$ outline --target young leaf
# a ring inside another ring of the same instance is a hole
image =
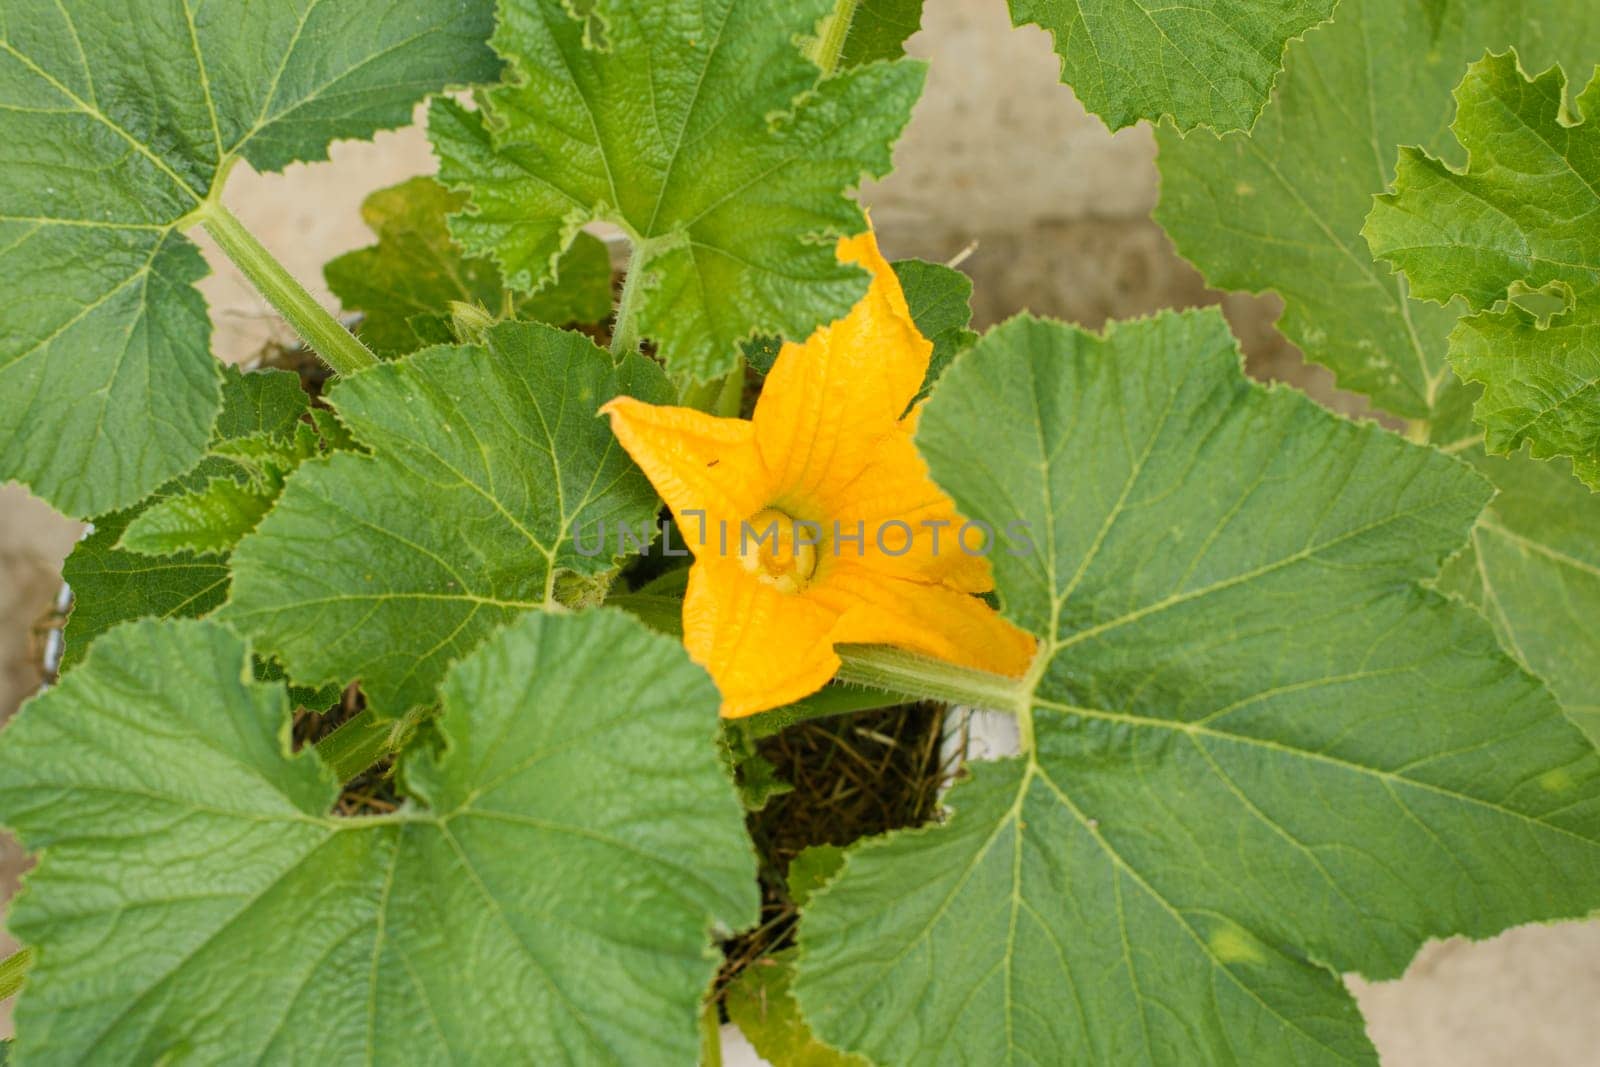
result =
[[[450,237],[446,217],[466,205],[466,196],[445,189],[430,177],[418,177],[370,195],[363,206],[363,218],[380,239],[376,245],[340,256],[326,265],[325,277],[346,308],[364,313],[359,335],[379,354],[400,355],[454,337],[447,331],[441,336],[441,323],[448,323],[452,302],[481,306],[497,317],[501,313],[505,292],[500,274],[490,258],[467,258]],[[612,301],[610,258],[603,243],[589,234],[579,234],[558,261],[555,279],[537,294],[515,299],[514,316],[557,324],[602,322],[610,316]]]
[[[196,463],[220,404],[218,368],[209,355],[210,330],[204,302],[192,285],[206,272],[198,249],[178,232],[219,195],[226,172],[241,157],[262,171],[325,157],[327,144],[406,123],[416,99],[451,82],[492,77],[497,65],[484,45],[493,12],[489,0],[444,4],[429,0],[300,0],[242,5],[201,0],[149,0],[134,10],[120,0],[8,0],[0,21],[0,262],[0,427],[0,480],[17,477],[66,514],[95,515],[127,506]]]
[[[356,438],[373,449],[373,455],[340,454],[307,464],[291,477],[275,509],[233,554],[234,592],[223,614],[304,683],[361,681],[371,707],[388,716],[431,701],[446,667],[509,617],[551,601],[558,571],[597,574],[611,567],[621,527],[651,530],[658,498],[595,413],[604,402],[623,392],[659,404],[674,396],[658,366],[638,355],[617,362],[582,336],[539,324],[505,323],[488,330],[485,346],[432,349],[349,377],[327,397]]]
[[[1286,305],[1279,327],[1312,360],[1331,368],[1342,387],[1368,395],[1382,411],[1428,420],[1456,388],[1446,357],[1446,338],[1460,311],[1408,300],[1406,280],[1374,261],[1360,232],[1373,198],[1391,184],[1397,145],[1420,144],[1437,154],[1453,152],[1448,95],[1468,64],[1489,49],[1516,45],[1524,56],[1592,63],[1600,51],[1600,6],[1584,0],[1530,0],[1515,5],[1460,0],[1341,0],[1333,25],[1315,30],[1289,48],[1285,75],[1250,136],[1196,133],[1182,138],[1165,126],[1157,131],[1163,192],[1156,216],[1186,258],[1217,288],[1278,292]]]
[[[1084,105],[1114,130],[1145,120],[1170,117],[1180,131],[1202,126],[1220,130],[1248,130],[1259,115],[1282,68],[1286,43],[1330,17],[1338,0],[1203,0],[1182,4],[1155,3],[1150,0],[1009,0],[1013,24],[1035,23],[1051,33],[1061,61],[1061,80],[1071,86]]]
[[[21,1059],[150,1063],[176,1060],[282,1062],[694,1062],[698,1003],[717,965],[707,931],[738,928],[756,919],[755,869],[740,810],[715,756],[716,691],[678,646],[615,612],[522,618],[454,669],[443,690],[442,755],[417,750],[402,757],[401,778],[412,797],[395,816],[348,819],[329,815],[339,787],[310,750],[287,755],[288,704],[281,685],[246,681],[244,643],[216,622],[135,622],[106,635],[84,666],[28,705],[0,738],[0,808],[30,848],[46,851],[10,917],[11,928],[40,954],[17,1012]]]
[[[470,209],[452,219],[452,230],[470,252],[492,254],[512,288],[527,292],[548,280],[560,254],[587,220],[605,219],[622,227],[636,246],[630,268],[645,283],[631,312],[641,333],[656,342],[676,376],[706,381],[727,372],[753,332],[804,338],[819,324],[842,318],[866,290],[864,273],[835,259],[832,238],[866,230],[863,213],[844,193],[865,175],[880,176],[890,168],[889,147],[904,126],[923,79],[923,66],[909,61],[871,64],[823,78],[796,45],[833,6],[830,0],[807,0],[775,6],[748,0],[612,5],[604,8],[604,48],[560,0],[507,0],[493,44],[512,63],[512,81],[484,93],[482,114],[442,99],[434,105],[429,126],[445,184],[471,194]]]
[[[936,478],[971,519],[1019,532],[992,557],[1004,612],[1042,638],[1043,653],[1016,709],[1030,744],[1024,756],[981,766],[949,795],[949,822],[860,845],[802,921],[798,1002],[823,1041],[888,1063],[989,1059],[1133,1064],[1256,1062],[1376,1063],[1340,971],[1394,978],[1426,939],[1458,934],[1482,938],[1515,923],[1585,914],[1600,898],[1600,758],[1470,608],[1419,588],[1462,543],[1491,490],[1469,467],[1377,428],[1341,420],[1293,391],[1249,384],[1221,315],[1209,310],[1119,325],[1102,337],[1023,317],[995,330],[948,371],[922,417],[919,442]]]
[[[1473,64],[1455,94],[1457,113],[1452,129],[1469,156],[1469,167],[1459,171],[1420,148],[1402,148],[1394,193],[1378,197],[1364,231],[1374,255],[1405,272],[1417,297],[1444,303],[1461,296],[1475,314],[1462,320],[1451,335],[1450,360],[1462,378],[1485,385],[1475,410],[1490,453],[1512,453],[1530,441],[1534,457],[1572,456],[1574,473],[1592,488],[1600,489],[1600,225],[1600,124],[1567,116],[1565,75],[1558,66],[1531,80],[1521,72],[1514,51]],[[1539,292],[1555,297],[1553,322],[1519,303],[1518,295]],[[1600,114],[1599,76],[1576,103],[1583,115]]]
[[[231,477],[237,473],[231,462],[206,458],[195,471],[164,486],[149,502],[95,519],[93,531],[75,547],[63,566],[63,577],[73,591],[73,607],[66,626],[63,669],[79,661],[94,639],[119,623],[133,619],[202,616],[221,604],[228,591],[228,571],[224,560],[202,558],[187,550],[151,557],[119,547],[125,531],[148,507],[203,487],[211,477]],[[257,434],[277,441],[292,438],[309,403],[296,375],[283,371],[262,371],[245,374],[230,366],[223,371],[223,407],[214,427],[213,446]]]

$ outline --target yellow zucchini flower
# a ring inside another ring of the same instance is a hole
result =
[[[722,716],[741,717],[787,704],[821,689],[839,668],[836,644],[887,644],[987,671],[1020,676],[1030,663],[1035,640],[1000,617],[978,594],[993,588],[988,553],[997,538],[967,526],[948,496],[934,484],[912,441],[917,411],[906,412],[927,371],[932,345],[916,330],[896,276],[869,233],[840,241],[837,256],[871,271],[870,290],[845,318],[820,328],[804,344],[784,344],[749,422],[620,397],[603,406],[617,437],[667,502],[694,557],[683,609],[684,642],[691,657],[707,669],[723,696]]]

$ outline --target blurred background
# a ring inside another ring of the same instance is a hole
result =
[[[1024,309],[1091,327],[1168,307],[1221,303],[1244,346],[1252,375],[1288,381],[1347,414],[1362,414],[1361,401],[1334,389],[1330,374],[1311,366],[1272,327],[1280,308],[1275,298],[1210,292],[1148,217],[1159,195],[1154,139],[1144,126],[1110,135],[1057,80],[1057,63],[1045,34],[1036,28],[1013,29],[997,0],[930,0],[909,52],[933,60],[927,90],[896,153],[896,172],[861,190],[888,256],[959,262],[974,281],[975,327],[981,329]],[[1393,1067],[1592,1067],[1600,1058],[1600,922],[1523,928],[1478,945],[1455,940],[1428,946],[1397,983],[1352,982],[1385,1063]],[[435,168],[421,128],[380,135],[372,144],[336,144],[329,162],[262,177],[241,164],[228,187],[227,204],[316,296],[336,307],[322,280],[321,266],[335,255],[373,242],[358,213],[367,193]],[[42,652],[60,582],[60,566],[81,530],[15,485],[0,486],[0,721],[40,685]],[[215,273],[202,284],[211,306],[218,357],[235,363],[291,336],[227,259],[207,248]],[[14,842],[0,837],[0,900],[12,893],[25,861]],[[9,1036],[9,1005],[0,1005],[0,1036]],[[0,957],[14,947],[0,928]]]

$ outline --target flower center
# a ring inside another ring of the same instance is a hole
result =
[[[744,522],[739,534],[738,555],[745,570],[753,574],[761,581],[787,593],[797,592],[804,588],[814,574],[817,566],[817,545],[821,531],[816,525],[797,520],[777,508],[766,508]]]

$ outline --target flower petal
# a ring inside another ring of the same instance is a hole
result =
[[[1031,663],[1036,645],[1034,637],[1009,623],[981,599],[944,586],[889,578],[861,567],[841,566],[807,594],[839,610],[841,619],[831,635],[834,643],[888,644],[969,667],[1010,676],[1021,676]]]
[[[692,565],[683,611],[684,643],[692,659],[706,668],[723,696],[722,717],[737,718],[789,704],[818,690],[830,680],[840,664],[828,636],[840,619],[834,610],[804,595],[784,593],[755,579],[737,561],[707,554]]]
[[[965,592],[985,592],[992,588],[992,573],[986,553],[994,549],[992,535],[986,540],[980,527],[963,534],[966,523],[951,500],[931,479],[926,463],[915,448],[910,432],[900,429],[878,440],[873,456],[857,478],[843,484],[823,487],[821,505],[838,525],[828,524],[827,533],[837,530],[844,535],[831,542],[827,554],[895,577],[928,583],[943,583]],[[860,533],[860,543],[849,539]]]
[[[820,328],[803,344],[785,344],[768,376],[753,417],[758,448],[775,481],[777,499],[803,504],[813,501],[824,486],[851,478],[871,459],[878,438],[895,428],[925,376],[933,347],[915,328],[897,277],[878,250],[871,232],[839,241],[839,260],[864,265],[873,275],[867,294],[845,318]]]
[[[700,533],[707,532],[706,542],[715,544],[717,523],[724,522],[737,532],[739,522],[766,505],[769,481],[754,444],[752,425],[748,421],[717,418],[689,408],[650,405],[629,397],[617,397],[599,410],[610,417],[613,432],[678,518],[684,539],[692,549],[702,548]],[[705,511],[703,520],[685,512]]]

